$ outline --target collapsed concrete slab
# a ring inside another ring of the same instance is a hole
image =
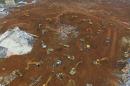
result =
[[[30,52],[31,52],[31,51],[33,47],[34,39],[33,35],[24,31],[20,30],[20,29],[19,27],[15,27],[12,29],[8,30],[0,36],[0,58],[3,58],[8,57],[12,55],[21,55],[26,54]]]

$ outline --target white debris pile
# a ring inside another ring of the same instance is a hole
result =
[[[8,30],[0,36],[0,58],[3,58],[8,57],[12,55],[21,55],[26,54],[30,52],[32,51],[30,50],[32,50],[35,39],[34,40],[33,34],[30,34],[25,32],[19,29],[21,28],[18,27],[14,27],[16,28]]]
[[[17,69],[13,71],[12,72],[5,76],[0,76],[0,86],[8,86],[11,82],[17,78],[22,77],[23,76],[21,72]]]
[[[33,79],[31,83],[30,82],[29,86],[37,86],[37,84],[41,81],[42,77],[43,76],[39,76],[39,77]]]
[[[122,43],[122,46],[126,47],[126,45],[130,45],[130,37],[129,36],[126,36],[122,37],[122,41],[121,39]]]
[[[60,39],[65,40],[67,40],[70,36],[72,38],[76,38],[77,37],[79,33],[77,29],[78,28],[70,25],[63,24],[61,25],[60,26],[58,30],[59,35]]]
[[[29,2],[25,1],[22,0],[18,2],[17,5],[18,7],[23,6],[30,4],[34,4],[38,2],[38,0],[31,0],[31,2],[27,3]]]
[[[2,7],[0,7],[0,18],[2,18],[8,15],[9,13],[6,8]]]
[[[123,82],[121,86],[130,86],[130,59],[128,59],[127,62],[126,66],[121,70],[123,72],[122,76],[122,80]]]

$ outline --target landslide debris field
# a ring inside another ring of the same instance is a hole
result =
[[[35,42],[34,40],[32,51],[27,54],[21,55],[13,55],[9,57],[0,59],[0,83],[5,83],[10,86],[121,86],[128,86],[126,85],[120,85],[127,83],[128,79],[124,80],[121,76],[126,73],[129,68],[124,68],[128,63],[130,46],[130,5],[128,3],[108,2],[90,2],[86,1],[66,0],[56,0],[44,1],[45,0],[32,4],[17,8],[10,8],[10,14],[4,18],[0,19],[0,33],[2,34],[8,30],[17,27],[26,32],[34,35]],[[14,79],[8,79],[8,75]],[[7,77],[4,80],[3,77]]]

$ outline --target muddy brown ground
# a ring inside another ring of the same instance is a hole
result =
[[[1,61],[0,66],[0,75],[7,74],[15,69],[19,69],[23,73],[23,77],[18,78],[11,83],[10,86],[27,86],[31,83],[31,79],[40,75],[42,76],[42,80],[38,84],[37,86],[42,86],[46,82],[49,77],[56,73],[61,72],[65,74],[64,79],[60,80],[53,76],[51,81],[49,82],[48,86],[67,86],[67,82],[71,79],[75,80],[77,86],[85,86],[85,84],[90,83],[94,86],[119,86],[118,81],[119,79],[112,74],[121,68],[116,66],[116,62],[121,56],[121,45],[120,41],[122,36],[129,34],[130,31],[128,29],[130,26],[130,6],[124,5],[117,6],[104,3],[90,3],[86,2],[66,1],[56,1],[43,1],[39,3],[19,8],[15,8],[15,10],[11,11],[11,14],[5,18],[1,20],[1,33],[5,31],[10,28],[12,28],[15,26],[19,26],[23,30],[30,33],[37,35],[35,44],[34,44],[32,52],[26,55],[20,56],[12,56],[8,58]],[[76,27],[79,33],[76,38],[69,36],[66,41],[61,39],[57,36],[58,28],[62,25],[70,25]],[[30,66],[29,70],[25,70],[28,61],[43,61],[43,63],[38,67],[34,65]],[[78,66],[77,73],[73,76],[69,75],[70,69],[75,66],[75,64],[80,61],[83,62]],[[47,53],[47,49],[43,49],[41,45],[41,41],[45,42],[47,46],[55,50],[48,55]],[[63,64],[58,67],[54,68],[52,66],[54,62],[57,58],[62,60]],[[75,56],[75,61],[70,61],[64,56],[71,55]],[[105,58],[105,60],[101,61],[100,64],[95,64],[92,62],[97,61],[95,60]],[[84,47],[87,43],[91,45],[90,49],[88,50]],[[105,43],[106,38],[110,38],[111,42],[108,44]],[[60,44],[61,43],[71,45],[67,48]],[[80,39],[85,39],[85,43],[83,44]],[[46,30],[46,34],[42,34],[42,30]],[[92,24],[89,23],[89,20],[91,20]],[[6,70],[2,70],[3,67]],[[80,49],[83,48],[83,50]]]

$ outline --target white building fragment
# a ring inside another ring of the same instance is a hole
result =
[[[5,0],[5,4],[8,6],[15,6],[16,4],[14,0]]]
[[[0,36],[0,58],[3,58],[8,57],[12,55],[21,55],[26,54],[30,52],[31,52],[31,51],[33,47],[34,39],[32,34],[27,33],[24,31],[20,30],[20,28],[18,27],[14,27],[16,28],[8,30]]]

